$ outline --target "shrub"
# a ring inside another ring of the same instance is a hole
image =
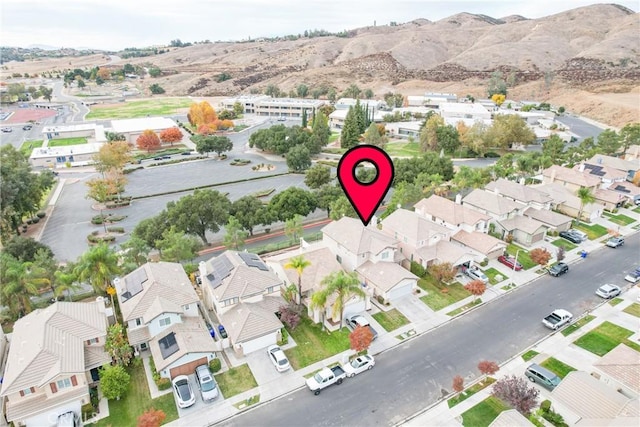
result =
[[[566,427],[568,426],[561,414],[557,413],[550,409],[547,413],[543,411],[542,416],[543,418],[552,424],[556,427]]]
[[[284,328],[282,328],[281,331],[281,338],[278,342],[277,344],[280,346],[287,345],[289,336],[287,330]]]
[[[93,417],[96,411],[92,403],[89,403],[82,405],[81,410],[82,420],[87,420]]]
[[[95,225],[99,225],[103,224],[103,218],[99,215],[92,218],[91,223]]]
[[[125,232],[124,227],[107,227],[107,231],[109,232],[118,233],[123,233]]]
[[[540,407],[544,412],[548,412],[550,409],[551,405],[551,401],[549,400],[543,400],[545,401],[541,402]]]
[[[214,373],[220,371],[221,367],[222,367],[220,359],[216,358],[213,358],[209,363],[209,369]]]
[[[159,390],[165,390],[170,388],[171,386],[171,380],[167,378],[161,378],[157,380],[155,380],[155,382]]]
[[[487,266],[489,262],[488,258],[484,258],[482,262],[480,264],[481,267],[485,267]]]
[[[37,213],[36,216],[41,219],[45,217],[46,215],[46,213],[42,211],[41,211]]]
[[[410,267],[410,271],[414,274],[419,277],[423,277],[425,275],[426,271],[424,267],[420,264],[414,261],[412,261]]]
[[[493,152],[488,152],[483,156],[486,158],[498,158],[501,156],[497,153]]]

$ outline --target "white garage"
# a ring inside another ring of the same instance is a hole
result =
[[[366,285],[373,287],[375,296],[380,296],[389,302],[410,294],[416,289],[418,277],[398,264],[391,262],[379,262],[375,263],[368,261],[356,270]]]
[[[224,325],[228,333],[229,339],[232,347],[239,356],[244,355],[260,350],[277,343],[279,332],[283,325],[275,314],[274,310],[276,310],[264,301],[254,303],[240,303],[222,315],[221,321]]]

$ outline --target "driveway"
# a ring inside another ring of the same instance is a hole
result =
[[[176,402],[176,406],[178,410],[178,415],[180,417],[201,411],[211,411],[214,406],[219,405],[225,400],[221,393],[219,393],[218,397],[211,402],[203,402],[202,397],[196,381],[195,374],[188,375],[190,383],[195,394],[196,398],[196,403],[190,407],[182,409],[177,406],[177,402],[175,392],[172,393]]]

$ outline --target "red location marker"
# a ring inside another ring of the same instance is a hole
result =
[[[373,145],[359,145],[348,150],[342,157],[338,165],[338,179],[345,193],[364,225],[367,226],[391,186],[394,176],[394,167],[391,159],[385,151]],[[356,167],[363,162],[371,162],[376,169],[376,177],[369,183],[362,183],[356,177]]]

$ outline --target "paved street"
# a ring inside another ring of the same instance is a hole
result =
[[[577,317],[602,301],[592,293],[601,283],[608,282],[629,286],[622,278],[637,263],[640,250],[640,235],[636,234],[626,239],[625,248],[618,250],[603,248],[591,252],[588,258],[573,262],[569,273],[559,279],[544,275],[532,283],[495,299],[477,309],[444,324],[434,330],[377,355],[375,370],[333,387],[316,396],[300,386],[299,390],[223,422],[219,425],[232,426],[265,425],[298,425],[302,419],[309,426],[376,425],[393,425],[431,404],[450,392],[452,377],[462,375],[468,383],[478,376],[476,364],[482,359],[504,362],[552,332],[541,325],[541,319],[555,308],[566,308]],[[215,421],[218,417],[213,414],[179,420],[194,423],[195,419]]]

